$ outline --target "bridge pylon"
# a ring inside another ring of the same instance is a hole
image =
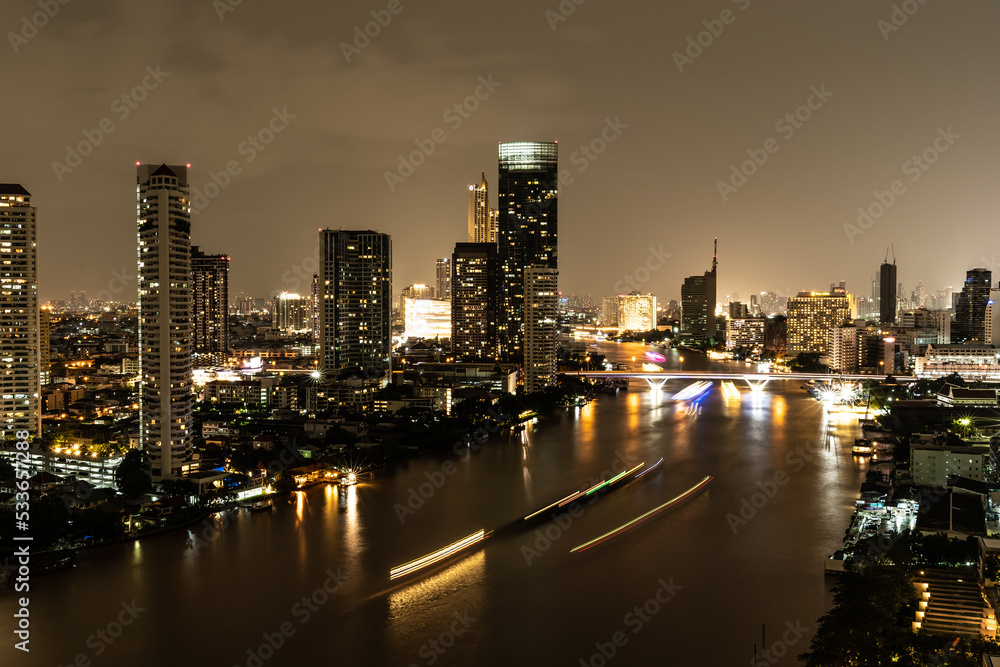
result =
[[[645,380],[649,386],[651,391],[655,391],[658,392],[662,390],[668,378],[658,379],[654,382],[654,378],[644,377]]]
[[[770,376],[762,376],[758,375],[753,377],[756,379],[751,379],[752,376],[744,376],[744,379],[750,387],[752,393],[760,393],[771,379]]]

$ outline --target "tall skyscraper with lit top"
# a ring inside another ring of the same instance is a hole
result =
[[[137,214],[140,386],[140,447],[148,453],[153,479],[176,478],[188,473],[192,441],[192,412],[193,292],[191,283],[190,192],[186,165],[137,165]]]
[[[489,208],[489,188],[483,171],[480,185],[469,185],[468,202],[468,234],[470,243],[497,243],[497,210]]]
[[[505,361],[521,361],[524,357],[525,290],[525,269],[531,267],[557,269],[558,197],[558,144],[554,142],[504,142],[499,144],[498,215],[498,253],[502,292],[501,316],[498,322],[499,354]]]
[[[0,436],[12,442],[16,431],[27,431],[33,436],[41,435],[39,309],[37,295],[36,208],[32,206],[30,193],[19,184],[0,184],[0,288],[0,422]]]

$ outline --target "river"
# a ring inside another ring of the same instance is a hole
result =
[[[774,651],[769,664],[794,665],[794,656],[806,650],[817,619],[832,604],[823,559],[840,546],[867,463],[850,456],[857,420],[831,418],[793,381],[774,382],[752,397],[744,383],[742,401],[727,403],[717,385],[698,405],[669,402],[668,396],[687,382],[672,380],[661,394],[642,384],[541,421],[518,435],[493,437],[480,451],[459,456],[424,457],[346,490],[320,486],[282,499],[271,513],[232,512],[217,532],[200,525],[136,542],[82,552],[74,569],[31,579],[31,655],[14,650],[12,634],[0,647],[0,663],[7,665],[269,665],[672,665],[747,665],[764,640]],[[663,456],[661,468],[561,518],[527,526],[520,519],[629,461],[653,463]],[[388,570],[481,529],[501,529],[466,556],[426,574],[390,583]],[[692,487],[708,474],[715,479],[703,492],[582,554],[569,550],[654,508]],[[601,343],[610,360],[641,363],[644,345]],[[730,366],[671,351],[664,366],[694,370]],[[15,608],[14,593],[0,591],[0,611],[9,626]]]

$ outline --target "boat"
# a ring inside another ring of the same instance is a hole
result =
[[[67,569],[74,566],[76,558],[76,554],[73,550],[68,552],[58,552],[40,553],[32,556],[30,567],[30,571],[32,575],[45,574]]]
[[[254,502],[249,505],[249,510],[255,513],[259,512],[268,511],[272,508],[270,501],[266,499],[262,499]]]
[[[341,477],[339,482],[341,486],[354,486],[357,482],[357,478],[355,472],[351,472]]]

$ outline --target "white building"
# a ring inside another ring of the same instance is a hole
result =
[[[30,475],[46,472],[62,477],[74,477],[79,481],[84,481],[98,488],[116,488],[114,473],[123,459],[122,455],[104,456],[94,456],[80,453],[72,448],[58,448],[50,452],[44,452],[35,444],[28,451],[28,459],[26,463],[21,458],[19,465],[26,466]],[[15,452],[11,450],[0,450],[0,456],[5,457],[13,463]]]
[[[620,331],[636,331],[640,332],[651,331],[656,328],[656,297],[651,294],[644,295],[634,292],[627,295],[621,295],[617,296],[618,308],[617,325]]]
[[[191,249],[190,244],[190,195],[186,167],[181,165],[147,165],[137,165],[137,218],[140,363],[142,380],[140,387],[140,445],[148,454],[154,479],[177,477],[188,473],[192,442],[192,357],[193,345],[192,308],[193,292],[190,282]]]
[[[857,373],[860,364],[859,330],[854,327],[835,327],[830,330],[829,355],[829,364],[831,371],[845,373]]]
[[[982,482],[984,465],[989,458],[989,449],[974,447],[947,447],[929,444],[913,444],[911,448],[911,469],[915,486],[946,487],[948,477],[956,475],[969,479]]]
[[[726,347],[731,350],[739,347],[750,348],[763,348],[765,340],[764,336],[766,323],[766,319],[762,317],[750,318],[726,318]]]
[[[7,440],[14,440],[14,432],[24,430],[33,435],[41,435],[39,307],[37,296],[36,229],[36,209],[30,203],[31,194],[18,184],[0,184],[0,284],[0,332],[0,391],[0,436]]]
[[[525,391],[529,393],[535,392],[555,382],[557,363],[556,353],[558,326],[558,273],[556,269],[541,267],[529,267],[524,270],[525,280],[524,367]]]
[[[916,358],[916,376],[923,378],[939,378],[955,373],[967,380],[1000,381],[1000,364],[996,348],[990,344],[971,343],[967,344],[928,345],[924,355]]]

